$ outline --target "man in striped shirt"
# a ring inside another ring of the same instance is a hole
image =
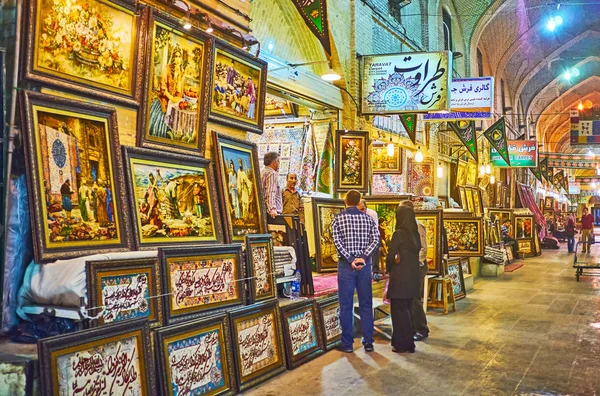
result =
[[[261,179],[267,211],[270,216],[274,218],[279,214],[281,214],[283,208],[282,201],[282,196],[281,189],[279,185],[279,158],[278,153],[274,152],[265,153],[264,162],[265,167],[263,171]]]
[[[339,255],[338,268],[338,290],[340,309],[340,324],[342,328],[341,346],[339,350],[349,353],[353,352],[353,308],[354,290],[357,290],[363,338],[362,342],[366,352],[373,352],[373,336],[374,328],[371,275],[372,269],[371,257],[379,244],[379,233],[377,223],[368,215],[357,208],[362,196],[358,191],[350,190],[345,197],[346,210],[335,217],[331,225],[333,241]]]

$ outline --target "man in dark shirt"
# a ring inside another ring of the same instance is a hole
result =
[[[581,242],[583,242],[583,253],[590,253],[590,249],[591,241],[593,234],[594,226],[594,222],[593,215],[589,214],[588,209],[584,207],[583,211],[583,215],[581,218],[581,228],[582,232],[581,237]]]
[[[379,233],[377,223],[368,215],[360,211],[357,207],[361,199],[361,194],[355,190],[350,190],[345,197],[346,210],[338,214],[332,222],[332,237],[339,256],[338,267],[338,290],[340,309],[340,324],[342,328],[342,333],[340,350],[349,353],[353,353],[353,312],[354,290],[357,290],[363,338],[362,342],[366,352],[374,352],[373,343],[374,321],[373,317],[371,273],[372,269],[371,258],[373,253],[379,244]]]
[[[301,198],[299,193],[296,187],[297,183],[297,175],[293,173],[288,173],[286,180],[286,189],[283,191],[282,196],[283,207],[282,214],[293,215],[301,216],[301,220],[303,220],[303,206]]]

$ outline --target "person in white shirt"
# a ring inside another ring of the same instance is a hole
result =
[[[427,324],[427,320],[425,312],[423,308],[424,284],[424,280],[428,273],[427,256],[427,233],[423,224],[417,220],[417,226],[420,237],[421,245],[421,249],[419,253],[420,268],[421,280],[420,293],[419,297],[413,299],[412,306],[412,313],[414,332],[413,340],[417,341],[421,341],[429,336],[429,329]],[[406,206],[414,208],[412,201],[406,200],[401,203],[402,206]]]

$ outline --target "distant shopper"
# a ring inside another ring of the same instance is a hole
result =
[[[575,240],[574,236],[576,231],[575,222],[574,218],[572,214],[567,215],[567,224],[565,229],[566,237],[567,235],[568,251],[570,253],[574,253]]]
[[[425,227],[420,221],[416,220],[421,246],[419,253],[420,289],[419,295],[413,299],[412,304],[411,311],[413,322],[414,333],[413,337],[415,341],[421,341],[429,336],[429,330],[427,322],[426,314],[423,307],[424,289],[424,280],[428,273],[427,256],[427,252],[428,248],[427,243],[427,233]],[[409,200],[401,202],[401,206],[406,206],[414,209],[413,202]]]
[[[265,154],[264,159],[264,163],[265,167],[263,171],[261,180],[268,214],[273,218],[282,212],[283,208],[282,203],[282,197],[281,188],[279,185],[279,155],[275,152],[270,152]]]
[[[362,342],[366,352],[374,352],[373,335],[374,329],[371,270],[371,257],[379,243],[379,234],[377,225],[372,218],[360,211],[357,207],[362,196],[357,190],[350,190],[345,197],[346,210],[336,215],[331,224],[333,241],[339,256],[338,267],[338,290],[340,309],[340,323],[342,330],[340,350],[347,353],[353,353],[353,313],[354,291],[356,289],[358,296],[360,318],[363,338]]]
[[[386,261],[387,270],[390,274],[387,296],[391,301],[391,314],[393,330],[392,341],[393,352],[402,353],[414,353],[415,349],[413,327],[411,310],[414,299],[419,296],[421,279],[419,254],[421,249],[421,244],[414,211],[411,207],[400,205],[396,211],[396,228],[391,240]]]
[[[374,281],[380,281],[381,279],[380,269],[379,262],[379,249],[376,249],[372,256],[373,276]],[[365,200],[362,198],[358,206],[357,206],[360,211],[368,215],[375,221],[377,225],[379,225],[379,221],[377,212],[375,210],[368,208]],[[381,243],[381,237],[380,239],[380,245]]]
[[[501,232],[502,238],[505,244],[511,246],[513,254],[513,258],[517,258],[517,241],[513,237],[511,222],[507,218],[501,226]]]
[[[286,180],[286,187],[282,194],[282,201],[283,209],[281,213],[283,214],[301,216],[302,218],[303,212],[303,206],[301,198],[298,190],[296,186],[298,181],[297,175],[293,173],[288,173]]]
[[[581,219],[581,228],[582,232],[581,237],[581,242],[583,242],[583,253],[590,253],[590,245],[592,240],[594,227],[594,222],[593,215],[591,215],[585,206],[583,210],[583,215]]]

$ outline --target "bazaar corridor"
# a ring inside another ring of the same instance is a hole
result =
[[[416,354],[396,354],[382,337],[377,338],[374,353],[366,354],[355,338],[355,353],[351,355],[336,351],[330,352],[247,393],[249,395],[299,395],[303,394],[342,395],[507,395],[536,394],[559,395],[594,395],[600,393],[600,362],[597,357],[600,352],[600,277],[583,277],[577,283],[572,266],[573,255],[567,253],[564,242],[560,250],[545,250],[541,256],[522,261],[525,266],[500,278],[480,278],[475,283],[475,290],[464,299],[457,302],[457,312],[444,315],[438,310],[427,312],[431,332],[429,338],[418,344]],[[600,247],[596,244],[592,249],[592,256],[600,256]]]

